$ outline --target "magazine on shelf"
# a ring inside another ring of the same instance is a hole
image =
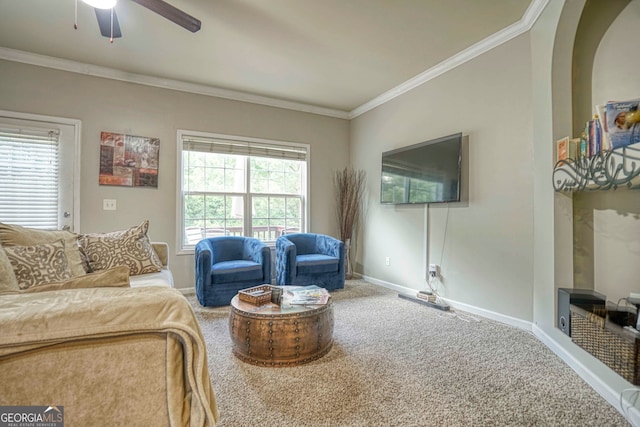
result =
[[[606,103],[601,105],[596,105],[595,107],[596,113],[599,119],[602,131],[602,150],[611,150],[611,141],[609,137],[609,132],[606,111]]]
[[[640,143],[640,99],[617,102],[610,102],[606,104],[606,119],[608,132],[611,143],[611,148],[615,149],[638,143]]]
[[[586,135],[589,148],[589,156],[592,157],[600,153],[603,149],[603,129],[598,115],[595,115],[594,118],[586,122],[585,129],[585,135]]]
[[[293,305],[322,305],[328,303],[330,295],[326,289],[313,285],[308,286],[289,286],[285,287],[286,290],[283,303]]]

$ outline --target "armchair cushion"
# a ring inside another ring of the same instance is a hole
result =
[[[236,260],[232,261],[225,261],[213,264],[211,269],[212,283],[224,283],[244,281],[250,281],[262,279],[262,265],[252,261],[244,260]]]
[[[317,274],[337,272],[339,267],[339,262],[338,258],[320,254],[309,254],[305,255],[298,255],[296,258],[297,272],[299,275],[310,274]]]

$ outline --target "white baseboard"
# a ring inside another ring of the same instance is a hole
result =
[[[195,288],[191,287],[187,288],[178,288],[176,289],[182,293],[182,294],[186,296],[195,295]]]
[[[407,288],[393,283],[380,280],[372,277],[359,274],[355,273],[354,276],[373,284],[380,286],[405,294],[410,295],[414,295],[417,291],[413,289]]]
[[[527,321],[495,312],[446,298],[442,298],[445,302],[453,308],[461,310],[503,323],[528,331],[532,331],[532,323]],[[417,291],[417,290],[392,283],[376,279],[372,277],[360,275],[356,275],[370,283],[378,285],[398,292],[406,295],[415,296]]]
[[[640,426],[640,411],[637,407],[625,408],[621,407],[620,393],[607,384],[601,377],[595,374],[579,360],[570,353],[561,345],[544,331],[534,324],[532,331],[537,338],[559,357],[599,394],[610,404],[615,408],[634,426]]]
[[[484,309],[474,306],[445,298],[442,299],[452,307],[471,313],[512,326],[531,332],[532,330],[532,322],[527,321],[510,316]]]
[[[618,392],[571,354],[559,343],[536,325],[531,322],[498,313],[478,307],[448,299],[443,299],[452,307],[531,332],[532,334],[559,357],[599,394],[621,414],[635,427],[640,427],[640,411],[637,407],[626,408],[621,406],[620,393]],[[414,296],[417,290],[377,279],[372,277],[359,274],[353,275],[374,284],[408,295]]]

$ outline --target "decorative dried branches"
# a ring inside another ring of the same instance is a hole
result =
[[[357,231],[362,209],[362,202],[366,185],[366,172],[363,170],[356,170],[349,166],[340,171],[336,172],[334,178],[334,184],[336,188],[336,210],[338,221],[340,239],[345,242],[353,237]]]

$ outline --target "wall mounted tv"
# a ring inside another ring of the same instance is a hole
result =
[[[416,204],[454,202],[460,201],[461,164],[462,132],[443,137],[382,153],[381,196],[381,204]]]

